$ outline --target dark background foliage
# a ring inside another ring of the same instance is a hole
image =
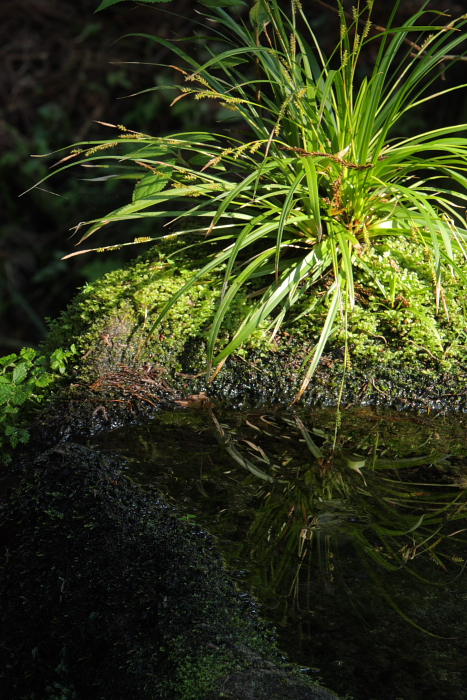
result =
[[[104,213],[127,200],[129,190],[117,183],[86,183],[77,168],[60,175],[40,188],[18,197],[48,172],[53,159],[31,158],[31,154],[45,154],[79,141],[111,137],[113,132],[95,123],[97,119],[155,135],[217,126],[218,106],[212,101],[194,103],[184,99],[169,111],[174,92],[159,91],[125,99],[130,94],[157,85],[176,82],[181,76],[174,69],[134,64],[118,64],[119,60],[174,64],[171,51],[138,37],[119,38],[131,32],[145,32],[169,39],[190,37],[202,6],[194,0],[177,0],[159,5],[139,5],[127,1],[94,15],[99,0],[2,0],[0,11],[0,279],[0,355],[16,351],[25,345],[37,347],[46,332],[45,317],[54,317],[68,303],[77,287],[115,268],[138,252],[137,248],[127,248],[128,253],[79,256],[63,262],[62,256],[72,251],[75,240],[70,240],[70,227]],[[407,134],[433,129],[446,124],[467,122],[467,92],[463,89],[411,114],[401,127]],[[337,15],[315,0],[303,0],[303,5],[325,52],[330,53],[338,40],[339,26]],[[467,63],[458,63],[444,75],[440,74],[438,89],[466,82]],[[430,1],[429,8],[449,12],[454,18],[467,10],[465,2]],[[373,21],[384,26],[394,3],[385,0],[375,0]],[[128,228],[112,230],[112,238],[102,238],[105,245],[148,233]],[[403,0],[397,14],[400,23],[422,7],[422,0]],[[362,74],[371,69],[372,49],[363,54]],[[184,41],[184,50],[203,51],[201,46]],[[344,2],[349,12],[355,1]],[[328,0],[329,6],[336,7],[336,0]],[[285,9],[289,0],[282,0]]]

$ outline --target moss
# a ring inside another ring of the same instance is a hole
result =
[[[414,401],[414,391],[424,393],[427,382],[435,383],[440,376],[452,378],[451,388],[465,375],[466,317],[462,298],[466,285],[454,279],[448,267],[444,265],[437,309],[431,260],[422,244],[401,237],[391,241],[391,249],[382,241],[354,256],[356,308],[348,311],[347,329],[340,323],[329,342],[318,373],[313,380],[310,399],[338,400],[343,373],[346,373],[344,395],[357,397],[366,384],[375,400],[382,401],[400,394],[398,388],[409,389],[408,402]],[[192,375],[204,372],[206,364],[205,339],[220,297],[222,269],[203,279],[176,303],[159,327],[151,334],[152,325],[163,305],[192,275],[187,251],[172,258],[158,246],[124,269],[112,272],[82,290],[61,317],[52,323],[45,349],[49,351],[75,343],[84,360],[74,366],[82,380],[92,380],[122,364],[139,367],[148,362],[166,368],[173,387],[193,392],[207,389],[205,380],[195,381],[181,379],[177,373]],[[233,395],[242,401],[282,400],[292,399],[303,380],[307,358],[318,340],[327,311],[326,287],[309,289],[286,318],[282,329],[271,342],[272,317],[263,324],[225,366],[210,390],[231,400]],[[255,300],[248,298],[248,286],[236,299],[221,330],[219,348],[225,344]],[[347,344],[349,356],[344,369],[344,349]],[[265,282],[254,280],[256,287]],[[245,385],[240,399],[242,380]]]
[[[200,280],[170,311],[160,326],[150,336],[149,332],[157,315],[166,303],[190,277],[191,271],[182,266],[175,267],[160,253],[158,248],[154,248],[132,264],[122,269],[111,272],[95,282],[84,287],[67,309],[58,319],[50,322],[50,332],[44,346],[44,351],[48,352],[71,343],[71,338],[75,338],[78,353],[91,359],[79,368],[89,377],[96,373],[121,362],[133,366],[149,360],[180,370],[179,353],[189,340],[203,341],[220,295],[220,289],[213,278]],[[246,301],[244,296],[240,295],[233,306],[230,314],[223,327],[224,335],[230,332],[240,320]],[[192,352],[192,363],[205,359],[199,347]],[[86,373],[87,366],[93,369]]]
[[[151,323],[155,313],[187,279],[189,274],[187,270],[176,270],[160,261],[156,249],[131,266],[110,273],[82,289],[68,309],[56,320],[51,323],[51,331],[45,345],[45,350],[61,345],[70,337],[76,337],[78,350],[83,356],[90,351],[101,358],[97,365],[105,358],[111,363],[111,349],[118,347],[123,362],[128,362]],[[205,285],[197,285],[188,297],[176,305],[150,345],[141,354],[141,360],[162,353],[167,357],[179,346],[182,338],[196,336],[212,313],[216,294]],[[127,343],[129,334],[133,337],[129,348]]]
[[[341,326],[330,344],[331,350],[348,343],[352,363],[372,363],[376,366],[385,366],[435,369],[439,372],[456,372],[459,364],[463,365],[467,345],[465,304],[463,298],[466,292],[466,285],[453,277],[448,267],[444,267],[444,284],[440,291],[439,309],[436,308],[436,293],[431,262],[422,246],[402,237],[391,241],[391,250],[382,242],[354,257],[356,302],[354,310],[349,312],[347,334]],[[318,338],[327,304],[306,300],[301,306],[302,318],[296,322],[291,321],[288,330],[296,336]],[[463,272],[467,274],[467,266],[463,264]]]

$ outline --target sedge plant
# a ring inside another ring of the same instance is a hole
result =
[[[143,34],[150,41],[172,50],[179,64],[173,67],[180,82],[174,103],[183,100],[214,100],[231,112],[234,125],[244,122],[238,139],[227,133],[200,132],[154,137],[120,126],[117,139],[78,144],[59,164],[62,169],[76,163],[106,167],[104,178],[136,179],[132,202],[89,223],[80,244],[106,224],[137,219],[158,219],[171,226],[170,236],[188,236],[194,270],[190,278],[152,318],[153,331],[162,321],[172,306],[202,279],[218,270],[220,294],[207,337],[208,376],[212,379],[229,356],[239,350],[258,329],[267,329],[272,338],[280,336],[282,323],[298,314],[313,313],[319,304],[320,334],[305,360],[306,373],[298,396],[305,390],[330,339],[348,324],[356,305],[355,273],[357,266],[371,276],[383,304],[394,303],[397,270],[389,281],[378,279],[378,270],[366,264],[363,253],[381,241],[388,249],[402,239],[423,250],[431,266],[433,291],[437,312],[449,314],[443,288],[467,282],[463,269],[467,233],[459,202],[466,199],[467,138],[459,135],[467,125],[440,128],[411,137],[392,137],[411,109],[458,88],[436,89],[441,63],[444,71],[460,57],[467,15],[454,19],[440,12],[422,9],[401,26],[394,26],[398,4],[396,0],[387,28],[371,25],[372,0],[354,9],[350,19],[338,1],[342,35],[332,56],[325,57],[299,0],[293,0],[287,9],[276,0],[255,0],[250,8],[235,0],[206,0],[204,15],[210,38],[199,37],[210,58],[201,63],[175,42]],[[238,292],[247,292],[252,301],[235,332],[220,341],[222,325]],[[374,43],[376,58],[372,72],[361,80],[359,65],[362,50]],[[166,233],[134,241],[160,241]],[[105,0],[101,8],[118,1]]]

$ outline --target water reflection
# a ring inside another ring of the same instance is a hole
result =
[[[250,416],[233,428],[222,428],[214,415],[216,437],[238,464],[264,482],[256,494],[255,517],[236,556],[254,561],[255,566],[250,579],[257,596],[271,607],[281,607],[284,615],[291,604],[299,609],[312,609],[311,586],[304,586],[301,568],[317,568],[328,593],[333,593],[337,578],[341,578],[339,552],[344,545],[351,543],[364,568],[391,605],[408,621],[416,626],[384,589],[377,572],[381,569],[391,572],[402,570],[431,583],[416,565],[419,559],[426,559],[449,574],[448,579],[459,574],[465,566],[463,551],[465,540],[466,473],[462,458],[466,449],[456,435],[440,435],[439,429],[419,418],[392,431],[378,417],[356,413],[346,416],[346,423],[335,431],[335,415],[329,415],[327,423],[322,414],[319,428],[313,420],[307,427],[300,416]],[[235,519],[235,512],[225,516]]]
[[[420,698],[435,691],[443,698],[443,685],[449,688],[446,697],[464,699],[462,672],[466,652],[467,596],[464,574],[466,555],[467,444],[463,419],[432,418],[351,408],[337,416],[336,411],[223,413],[214,409],[159,414],[150,424],[109,434],[98,443],[102,449],[119,449],[131,458],[133,478],[165,492],[187,516],[192,516],[217,535],[228,567],[240,584],[254,593],[263,607],[262,613],[278,626],[281,642],[294,660],[315,672],[335,691],[361,699]],[[417,679],[416,689],[406,690],[414,673]]]

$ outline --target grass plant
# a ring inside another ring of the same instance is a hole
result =
[[[350,21],[340,2],[341,38],[332,55],[325,57],[299,0],[293,0],[287,12],[274,0],[254,0],[248,14],[242,2],[207,0],[198,40],[210,57],[200,63],[178,43],[142,33],[149,41],[170,48],[184,67],[175,66],[179,95],[173,100],[212,100],[224,109],[225,124],[241,132],[197,132],[154,137],[120,126],[117,139],[80,143],[56,165],[63,169],[77,163],[103,170],[97,181],[115,178],[135,180],[132,202],[88,223],[79,245],[105,225],[130,220],[154,219],[155,235],[137,239],[133,242],[159,242],[168,236],[187,237],[183,255],[190,254],[193,273],[152,321],[154,331],[177,301],[205,277],[218,271],[221,294],[207,334],[208,377],[213,378],[227,358],[260,329],[278,339],[284,322],[300,315],[319,320],[320,332],[305,361],[307,369],[298,397],[304,392],[328,343],[338,334],[346,336],[348,325],[360,304],[355,277],[359,270],[371,279],[379,305],[403,317],[407,303],[400,291],[402,273],[395,259],[393,275],[387,276],[365,262],[365,254],[377,244],[390,259],[401,240],[423,253],[431,274],[430,284],[436,309],[435,322],[421,304],[416,308],[417,321],[438,340],[437,319],[450,319],[450,297],[446,291],[467,283],[463,265],[466,258],[467,229],[461,205],[465,201],[467,138],[459,135],[467,125],[455,125],[404,138],[393,135],[409,111],[432,99],[449,99],[449,92],[462,87],[439,89],[440,74],[462,55],[467,15],[457,18],[424,7],[399,27],[393,23],[400,2],[396,1],[387,28],[376,27],[371,23],[372,0],[354,9]],[[227,340],[219,341],[221,327],[240,289],[256,301]],[[360,53],[372,42],[376,56],[371,74],[361,77]],[[157,219],[170,227],[167,234],[156,228]],[[107,245],[96,250],[109,250],[117,246]],[[100,9],[116,1],[105,0]]]

